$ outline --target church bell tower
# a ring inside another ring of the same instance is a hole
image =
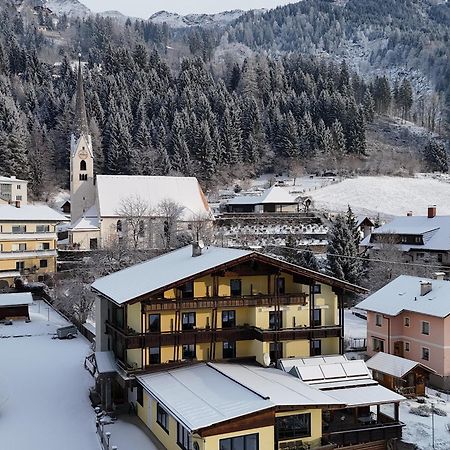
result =
[[[73,131],[71,137],[70,172],[71,221],[72,225],[80,218],[84,215],[89,208],[94,205],[95,201],[94,168],[94,158],[92,144],[92,140],[89,131],[86,109],[82,74],[81,55],[79,55],[76,97],[75,119]]]

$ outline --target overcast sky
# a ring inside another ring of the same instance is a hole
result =
[[[107,10],[117,10],[126,15],[137,17],[147,18],[154,13],[163,10],[182,14],[197,13],[212,13],[235,9],[241,9],[272,8],[283,4],[294,3],[296,0],[225,0],[221,1],[213,0],[79,0],[95,12],[99,12]]]

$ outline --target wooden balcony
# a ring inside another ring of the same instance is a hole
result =
[[[146,312],[155,311],[168,311],[180,309],[186,310],[209,309],[219,307],[257,307],[264,306],[268,307],[275,306],[277,303],[281,305],[307,305],[307,294],[300,293],[288,294],[276,296],[263,294],[232,297],[198,297],[187,299],[164,299],[162,298],[150,299],[144,302]]]
[[[275,330],[266,330],[252,326],[243,326],[231,328],[224,328],[213,330],[209,328],[169,332],[158,332],[136,333],[131,330],[126,332],[106,321],[106,326],[108,333],[114,333],[119,337],[125,341],[125,348],[129,349],[194,344],[229,341],[235,341],[256,340],[264,342],[287,341],[302,339],[315,339],[341,336],[341,329],[338,325],[317,327],[311,328],[303,327]]]

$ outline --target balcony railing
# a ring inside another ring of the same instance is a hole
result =
[[[213,330],[209,328],[182,331],[137,333],[130,330],[126,332],[107,321],[106,324],[108,331],[114,332],[124,340],[127,349],[165,346],[182,345],[229,341],[256,340],[264,342],[283,341],[288,341],[300,339],[315,339],[341,336],[341,327],[336,325],[313,328],[304,327],[275,330],[267,330],[252,326],[243,326],[232,328],[224,328]]]
[[[9,259],[30,258],[34,257],[36,258],[57,256],[57,249],[46,249],[40,250],[34,249],[32,250],[22,250],[7,252],[3,252],[5,251],[0,252],[1,259]]]
[[[303,293],[296,293],[294,294],[286,294],[277,296],[261,294],[235,297],[202,297],[186,299],[163,299],[161,298],[148,300],[145,304],[147,311],[171,310],[182,309],[205,309],[217,307],[234,307],[257,306],[266,306],[270,307],[277,304],[284,305],[307,305],[307,294]]]

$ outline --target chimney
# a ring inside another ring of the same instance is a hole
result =
[[[433,275],[434,279],[437,280],[444,280],[445,274],[445,272],[435,272]]]
[[[16,200],[15,202],[15,206],[16,208],[20,208],[21,204],[19,200]]]
[[[11,180],[15,180],[16,178],[16,176],[15,175],[11,175],[10,179],[11,177]]]
[[[428,208],[428,218],[434,218],[436,215],[436,205],[430,205]]]
[[[432,284],[431,282],[427,282],[421,281],[420,284],[420,295],[423,296],[424,296],[430,292],[431,292],[432,288]]]
[[[196,257],[201,256],[204,248],[204,244],[203,241],[199,240],[201,241],[195,242],[192,245],[192,257]]]
[[[407,214],[408,218],[409,217],[413,216],[413,212],[412,211],[408,211]]]

